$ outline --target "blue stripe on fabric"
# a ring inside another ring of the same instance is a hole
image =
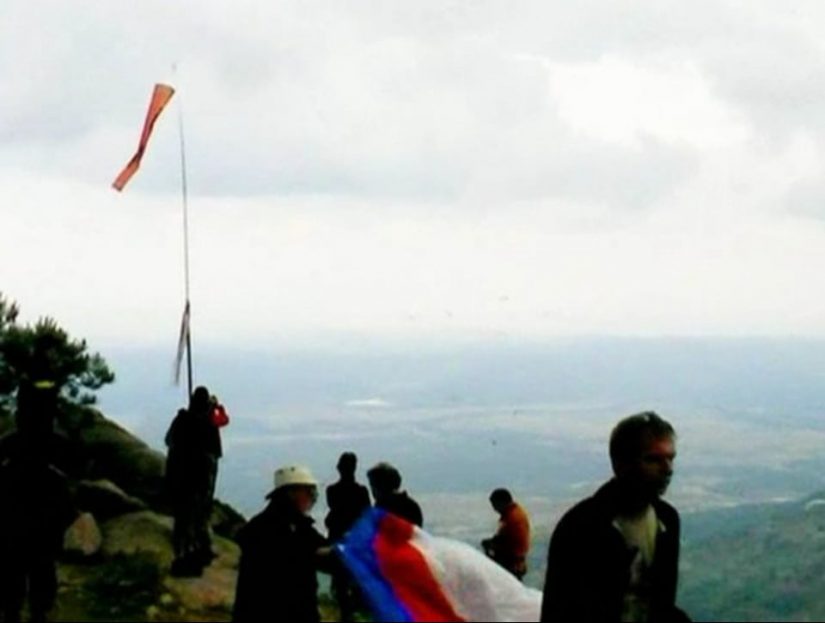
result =
[[[383,510],[372,508],[363,515],[341,542],[335,546],[340,557],[360,587],[372,610],[376,620],[380,621],[404,623],[414,623],[413,617],[396,595],[391,586],[381,572],[378,558],[374,546],[374,541],[380,530],[381,522],[386,514]]]

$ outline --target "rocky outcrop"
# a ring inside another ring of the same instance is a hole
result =
[[[59,422],[60,431],[69,439],[77,454],[71,471],[76,471],[78,477],[88,481],[107,480],[129,495],[142,501],[151,508],[163,509],[164,505],[164,489],[163,484],[165,465],[164,455],[153,449],[133,435],[95,410],[86,408],[68,407]]]
[[[129,495],[112,482],[108,480],[98,480],[96,481],[80,481],[75,488],[75,501],[79,509],[92,513],[97,519],[103,521],[126,514],[148,509],[147,504],[138,498]]]
[[[174,559],[171,544],[173,521],[171,517],[159,515],[150,511],[142,511],[115,518],[103,524],[104,543],[102,549],[102,554],[108,558],[115,558],[119,556],[140,556],[152,558],[160,567],[169,567]]]
[[[239,548],[233,539],[245,522],[244,518],[227,504],[215,501],[211,525],[215,534],[213,549],[218,556],[199,578],[174,578],[169,573],[173,559],[172,540],[173,520],[164,499],[163,477],[165,457],[95,410],[73,408],[61,419],[58,431],[73,455],[63,470],[70,476],[76,503],[82,513],[65,536],[66,555],[59,565],[60,584],[57,608],[51,618],[56,621],[229,621],[234,600],[240,554]],[[324,620],[336,620],[335,611],[327,601],[323,603]],[[11,429],[10,418],[0,416],[0,433]]]
[[[67,440],[65,453],[71,455],[62,468],[73,478],[77,504],[81,510],[90,512],[101,522],[122,515],[144,510],[151,510],[161,515],[171,514],[164,487],[165,455],[153,449],[122,427],[108,419],[95,409],[67,406],[58,423],[58,433]],[[211,524],[216,533],[231,539],[245,523],[243,516],[226,504],[216,499]]]
[[[237,579],[240,550],[236,543],[219,536],[213,540],[213,549],[218,556],[199,578],[178,578],[168,575],[172,558],[171,537],[173,523],[171,518],[146,510],[113,518],[101,526],[103,544],[99,553],[92,563],[70,560],[60,565],[60,595],[53,619],[57,621],[230,621]],[[322,602],[323,621],[336,620],[336,611],[327,599]]]
[[[173,558],[172,541],[173,522],[164,491],[165,456],[95,410],[67,406],[57,426],[58,466],[69,476],[75,503],[81,513],[64,537],[65,556],[60,565],[60,586],[57,609],[53,617],[56,621],[146,621],[226,621],[231,620],[240,551],[232,540],[245,522],[244,518],[227,504],[215,501],[212,521],[216,558],[200,578],[174,578],[168,575]],[[0,415],[0,435],[13,430],[13,417]]]

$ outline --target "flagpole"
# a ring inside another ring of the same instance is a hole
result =
[[[188,392],[190,399],[193,391],[191,324],[190,281],[189,240],[187,171],[186,164],[182,96],[178,95],[178,113],[180,146],[182,201],[183,225],[185,297],[185,313],[188,319],[185,331],[187,371]],[[177,63],[172,68],[177,77]]]

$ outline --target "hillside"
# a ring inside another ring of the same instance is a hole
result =
[[[60,457],[60,466],[70,477],[76,504],[82,514],[66,535],[66,554],[59,567],[60,586],[57,611],[53,615],[57,621],[229,621],[233,601],[239,556],[238,546],[231,540],[245,520],[229,506],[216,502],[211,525],[216,534],[214,548],[219,556],[199,579],[180,579],[169,577],[168,572],[173,556],[171,545],[172,519],[168,514],[163,497],[164,456],[94,410],[76,408],[67,412],[60,420],[58,431],[66,440],[67,452]],[[13,429],[10,417],[0,417],[0,436]]]
[[[748,508],[748,518],[743,520],[742,510],[730,514],[727,528],[721,527],[711,535],[684,546],[681,601],[696,620],[737,621],[810,621],[825,620],[825,493],[798,503]]]

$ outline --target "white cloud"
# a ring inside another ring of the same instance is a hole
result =
[[[345,406],[353,408],[384,409],[394,406],[392,404],[392,403],[380,398],[371,398],[365,399],[347,401]]]
[[[550,72],[562,120],[578,132],[635,147],[646,135],[674,144],[683,144],[700,149],[716,149],[744,143],[751,134],[743,119],[725,103],[715,98],[701,72],[694,65],[674,63],[664,66],[647,67],[624,60],[606,57],[594,63],[550,65]]]

